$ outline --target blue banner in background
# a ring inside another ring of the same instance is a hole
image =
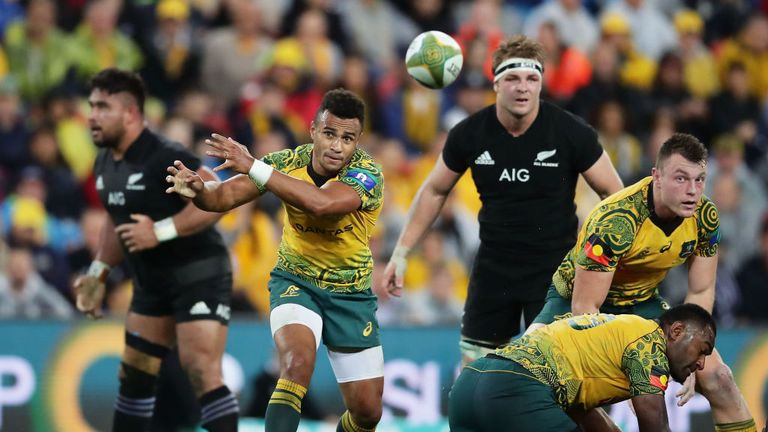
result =
[[[0,332],[3,342],[0,353],[0,431],[103,431],[111,428],[112,408],[118,385],[116,374],[123,345],[123,323],[115,321],[33,322],[8,321],[0,323]],[[445,420],[448,392],[459,368],[458,328],[406,328],[382,328],[385,362],[384,418],[379,431],[435,432],[448,430]],[[719,331],[717,342],[719,352],[730,366],[759,425],[764,425],[768,383],[768,330]],[[274,360],[274,348],[269,329],[266,323],[236,320],[231,323],[224,365],[226,382],[238,395],[242,409],[254,399],[254,378]],[[323,413],[337,415],[343,412],[343,403],[324,348],[321,347],[309,395]],[[670,422],[673,431],[703,430],[712,429],[708,403],[700,395],[682,408],[675,407],[674,390],[667,391]],[[610,413],[626,432],[638,429],[628,406],[615,405]],[[303,422],[301,431],[334,431],[335,425],[324,422]],[[242,431],[264,430],[258,420],[244,419]]]

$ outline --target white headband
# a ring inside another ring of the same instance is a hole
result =
[[[540,77],[543,73],[543,67],[541,63],[535,60],[526,58],[509,58],[499,65],[494,72],[494,82],[499,81],[504,76],[512,71],[519,70],[539,73]]]

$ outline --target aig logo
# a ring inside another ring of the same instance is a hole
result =
[[[125,196],[123,192],[109,192],[108,197],[108,205],[120,206],[124,206],[125,204]]]
[[[530,174],[528,169],[522,168],[523,169],[515,168],[509,169],[509,170],[505,168],[502,172],[499,178],[499,182],[505,181],[510,182],[527,182],[530,178]]]

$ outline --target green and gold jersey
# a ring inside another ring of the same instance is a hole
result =
[[[356,292],[370,289],[373,261],[368,243],[383,202],[383,177],[380,166],[363,150],[357,149],[350,161],[336,176],[328,181],[338,181],[351,186],[359,195],[362,203],[359,209],[349,214],[323,217],[313,216],[300,209],[285,203],[286,215],[276,269],[291,273],[322,289],[326,289],[336,292]],[[269,154],[263,158],[264,162],[283,173],[313,184],[307,168],[311,162],[312,144],[298,146],[295,150],[285,150]]]
[[[532,373],[535,378],[552,388],[557,402],[564,410],[575,407],[587,409],[645,394],[664,394],[669,378],[669,366],[666,354],[666,341],[662,330],[655,321],[632,315],[588,314],[557,321],[520,338],[496,350],[495,354],[516,362]]]
[[[562,297],[571,299],[576,265],[587,270],[605,272],[615,272],[605,303],[614,306],[630,306],[656,296],[658,286],[670,269],[683,263],[692,255],[707,257],[716,256],[720,238],[718,212],[711,200],[703,195],[693,216],[664,224],[650,210],[653,206],[652,178],[648,177],[606,198],[588,216],[580,231],[576,244],[565,257],[553,276],[553,284]]]

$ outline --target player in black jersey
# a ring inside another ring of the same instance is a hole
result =
[[[590,186],[603,198],[621,189],[622,183],[606,154],[598,142],[596,132],[575,116],[549,103],[541,101],[543,48],[536,42],[521,36],[515,36],[499,45],[493,56],[495,103],[468,117],[450,131],[445,146],[430,175],[422,185],[411,207],[408,220],[384,273],[384,282],[389,293],[400,296],[407,253],[418,243],[439,213],[448,195],[461,175],[469,168],[483,204],[479,214],[481,244],[472,270],[462,325],[461,351],[464,363],[482,356],[508,341],[521,330],[521,315],[527,327],[542,307],[550,280],[564,254],[575,243],[577,228],[574,197],[578,175],[582,174]]]
[[[105,288],[103,283],[111,267],[126,259],[133,276],[134,295],[126,321],[125,344],[119,374],[120,386],[115,408],[113,431],[147,431],[154,407],[156,381],[162,359],[172,345],[177,344],[181,362],[200,401],[202,426],[209,431],[237,431],[238,402],[222,380],[221,362],[226,340],[232,277],[228,252],[219,234],[213,227],[221,214],[202,211],[179,196],[165,194],[165,167],[180,159],[203,178],[215,180],[215,175],[185,148],[146,129],[143,111],[145,96],[143,81],[136,73],[107,68],[91,78],[89,102],[91,109],[89,120],[93,141],[99,148],[94,170],[97,191],[110,216],[102,231],[100,248],[87,274],[76,280],[77,308],[92,318],[99,318]]]

